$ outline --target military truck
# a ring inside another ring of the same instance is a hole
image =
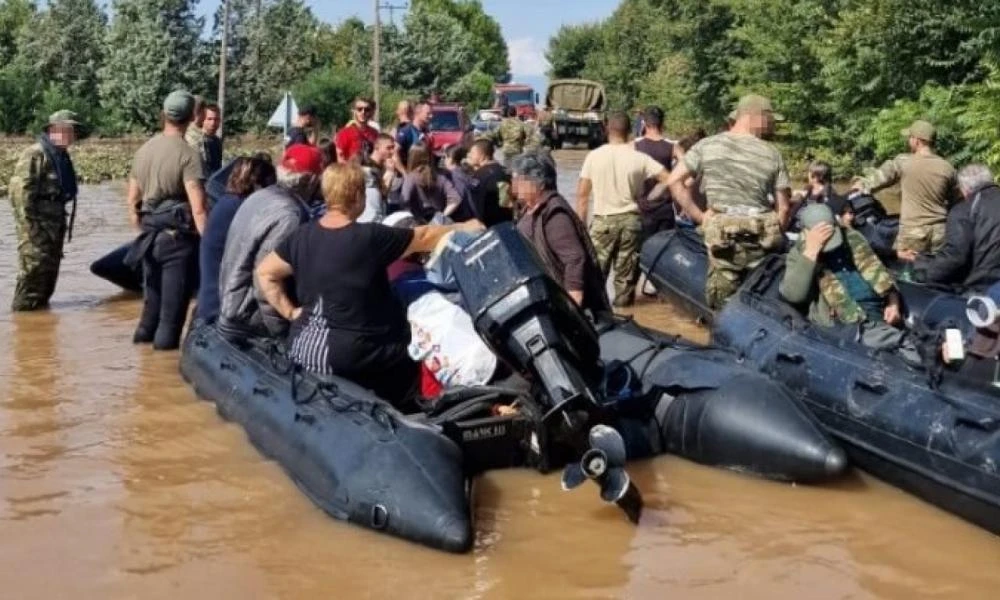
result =
[[[503,116],[501,112],[504,106],[514,106],[517,112],[517,116],[523,120],[535,120],[537,116],[535,106],[538,101],[538,96],[530,85],[516,83],[494,84],[492,109],[498,116]]]
[[[548,86],[544,104],[546,115],[541,121],[543,133],[553,149],[559,149],[565,144],[586,144],[591,150],[606,142],[605,117],[607,98],[604,86],[597,82],[579,79],[552,80]]]

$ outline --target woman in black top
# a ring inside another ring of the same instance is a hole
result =
[[[390,263],[415,252],[429,252],[451,230],[481,231],[483,227],[477,220],[454,226],[422,226],[411,230],[388,227],[380,224],[355,222],[365,207],[365,178],[361,168],[353,164],[334,164],[327,168],[322,177],[322,189],[327,211],[321,219],[301,227],[261,262],[256,271],[258,284],[270,305],[291,322],[290,351],[291,357],[311,371],[342,376],[371,389],[384,399],[394,403],[404,403],[415,388],[418,366],[406,355],[411,333],[403,309],[391,291],[386,270]],[[302,306],[295,306],[284,291],[284,280],[295,274],[295,294]]]

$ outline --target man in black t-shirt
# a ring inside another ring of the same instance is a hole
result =
[[[494,144],[488,140],[476,140],[470,149],[467,161],[475,170],[472,175],[479,183],[473,202],[476,216],[487,228],[499,223],[513,220],[513,210],[510,187],[510,175],[502,166],[494,160]]]
[[[642,136],[635,140],[634,145],[636,150],[648,155],[669,171],[683,155],[683,149],[677,144],[665,138],[663,132],[664,112],[657,106],[650,106],[641,114],[644,126]],[[645,181],[643,192],[638,203],[641,217],[644,239],[662,230],[673,228],[675,223],[675,210],[668,191],[663,186],[658,187],[655,180]]]

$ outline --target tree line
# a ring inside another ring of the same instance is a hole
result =
[[[547,53],[551,77],[580,77],[602,81],[607,87],[612,105],[625,110],[657,103],[667,112],[668,128],[679,134],[702,126],[711,132],[723,124],[736,98],[750,91],[768,96],[789,121],[780,129],[781,141],[798,156],[812,155],[832,162],[843,172],[902,151],[900,130],[916,118],[926,118],[938,125],[939,151],[959,162],[982,160],[1000,169],[1000,3],[968,0],[623,0],[614,13],[602,22],[562,27],[550,41]]]
[[[196,11],[198,0],[112,0],[106,12],[95,0],[49,0],[42,9],[32,0],[0,0],[0,125],[0,133],[15,134],[38,131],[52,112],[67,107],[77,112],[93,133],[110,136],[151,131],[158,127],[160,102],[172,89],[184,88],[212,100],[216,96],[224,15],[220,6],[209,27]],[[260,130],[287,90],[292,90],[298,102],[315,104],[323,122],[342,124],[349,118],[349,104],[356,95],[371,94],[373,28],[355,17],[335,25],[321,22],[301,0],[230,0],[227,59],[226,133]],[[382,28],[381,117],[390,118],[396,99],[440,93],[442,97],[474,104],[487,103],[494,81],[509,78],[509,55],[498,24],[484,12],[479,0],[412,0],[400,27],[391,23]]]

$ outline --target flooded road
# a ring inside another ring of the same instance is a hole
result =
[[[140,302],[88,274],[88,263],[129,238],[119,186],[83,187],[74,241],[69,244],[53,306],[49,312],[12,315],[9,311],[16,253],[8,200],[0,201],[0,434],[0,581],[4,598],[32,599],[181,598],[677,598],[692,599],[995,598],[1000,587],[1000,539],[866,476],[854,474],[836,485],[814,488],[773,484],[697,466],[669,456],[637,464],[629,470],[645,494],[648,509],[639,527],[630,527],[616,511],[600,506],[595,493],[561,493],[558,478],[525,471],[495,472],[477,481],[475,503],[477,545],[466,557],[442,554],[333,521],[313,506],[275,464],[260,457],[238,427],[221,421],[210,404],[197,399],[177,374],[177,353],[155,353],[129,343]],[[634,312],[642,323],[704,341],[707,336],[689,317],[647,299]],[[562,192],[572,199],[576,173],[568,169],[561,179]]]

